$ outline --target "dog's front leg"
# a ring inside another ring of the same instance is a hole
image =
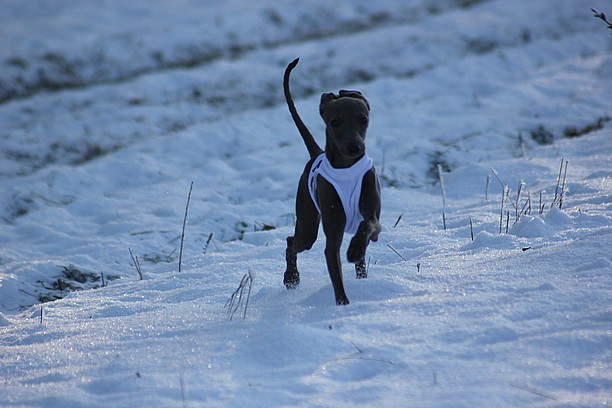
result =
[[[354,237],[351,240],[347,253],[347,258],[349,262],[356,264],[356,272],[358,278],[367,278],[367,273],[365,266],[365,255],[367,247],[370,241],[377,241],[381,228],[379,220],[381,207],[380,200],[380,190],[376,175],[375,169],[373,168],[364,175],[359,205],[360,212],[363,218]]]
[[[317,193],[320,205],[322,223],[324,233],[326,237],[325,256],[329,275],[331,280],[337,305],[348,305],[349,301],[346,295],[343,284],[340,251],[346,222],[346,218],[342,204],[333,186],[319,176]]]
[[[356,276],[359,279],[367,278],[367,271],[365,261],[365,253],[370,240],[375,241],[377,240],[378,233],[380,229],[376,227],[377,221],[365,220],[361,222],[355,235],[351,240],[347,253],[347,260],[350,262],[355,264]]]
[[[338,305],[346,305],[350,303],[345,292],[342,279],[342,272],[340,254],[341,239],[339,240],[335,237],[327,236],[325,252],[325,256],[328,270],[334,291],[337,306]]]

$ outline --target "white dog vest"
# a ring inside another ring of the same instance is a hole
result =
[[[352,234],[356,233],[359,225],[363,218],[359,210],[359,201],[361,192],[363,177],[373,166],[373,160],[366,155],[349,168],[334,168],[329,161],[324,152],[315,158],[310,171],[308,179],[308,186],[310,195],[319,213],[321,213],[316,193],[317,185],[317,176],[320,175],[330,183],[335,189],[342,203],[346,218],[345,232]]]

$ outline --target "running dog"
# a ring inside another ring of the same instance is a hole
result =
[[[365,254],[369,241],[377,241],[381,228],[379,220],[381,211],[380,188],[373,162],[365,152],[365,139],[369,121],[370,105],[360,92],[341,90],[339,94],[325,93],[321,96],[319,111],[326,126],[326,139],[325,150],[321,149],[297,112],[290,92],[289,83],[290,73],[299,63],[299,58],[291,62],[285,70],[283,86],[285,98],[291,115],[305,144],[310,156],[299,181],[296,199],[296,223],[294,235],[287,238],[286,259],[287,268],[284,274],[284,284],[289,289],[297,288],[300,281],[297,265],[297,254],[312,247],[317,238],[320,221],[326,238],[325,257],[337,305],[350,304],[343,286],[340,251],[344,233],[353,234],[347,253],[348,262],[355,264],[357,278],[366,278]]]

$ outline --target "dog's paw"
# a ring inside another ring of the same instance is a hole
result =
[[[339,306],[344,306],[349,304],[350,303],[348,298],[347,297],[343,297],[341,298],[337,298],[336,301],[336,305]]]
[[[367,243],[362,239],[360,239],[356,236],[352,238],[347,251],[347,258],[348,262],[353,263],[357,263],[364,260],[367,246]]]
[[[357,279],[366,279],[367,277],[367,270],[364,259],[355,264],[356,276]]]
[[[299,286],[300,282],[300,278],[298,273],[296,272],[298,271],[286,271],[284,275],[284,281],[283,279],[284,284],[288,290],[295,289]]]

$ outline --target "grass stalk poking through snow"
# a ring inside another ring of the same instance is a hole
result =
[[[179,378],[180,386],[181,390],[182,404],[184,408],[187,406],[186,401],[186,389],[185,385],[184,376],[182,372],[179,373]]]
[[[472,218],[470,216],[469,221],[470,227],[471,241],[474,241],[474,237],[473,228]]]
[[[203,254],[205,255],[209,246],[213,239],[213,233],[211,232],[207,240],[203,249]]]
[[[133,252],[132,252],[131,248],[128,248],[128,249],[134,265],[139,276],[139,280],[143,280],[143,275],[140,262],[138,256],[134,256]]]
[[[511,212],[507,211],[506,216],[506,222],[505,233],[508,234],[509,226],[510,213]]]
[[[519,210],[520,199],[522,190],[524,188],[525,184],[523,180],[522,179],[519,183],[517,191],[517,195],[515,205],[515,223],[519,221],[520,217],[522,211]]]
[[[508,187],[506,185],[502,190],[501,208],[500,213],[499,231],[500,235],[502,233],[504,210],[504,205],[508,191]]]
[[[528,190],[528,198],[524,205],[522,209],[522,213],[526,215],[531,215],[532,207],[532,199],[531,190]]]
[[[401,213],[397,219],[394,225],[393,224],[393,228],[397,227],[397,226],[399,223],[403,215],[403,213]]]
[[[185,233],[186,223],[188,212],[189,204],[193,186],[193,180],[190,185],[190,187],[186,204],[182,229],[180,246],[179,257],[178,271],[180,274],[182,267],[182,258],[183,248]]]
[[[562,207],[564,194],[565,194],[565,185],[567,172],[568,162],[566,159],[565,164],[565,166],[563,179],[559,201],[559,209],[563,208]]]
[[[437,167],[439,180],[443,204],[443,209],[442,213],[443,221],[443,227],[445,231],[446,229],[446,224],[445,211],[446,205],[445,194],[445,190],[442,175],[442,168],[440,164],[438,164]]]
[[[562,158],[558,175],[557,184],[555,190],[555,196],[551,204],[551,208],[557,205],[560,210],[562,208],[563,198],[565,191],[565,187],[566,177],[567,173],[568,161]],[[564,177],[561,179],[562,172]]]
[[[557,401],[557,398],[553,396],[543,392],[535,388],[527,386],[525,386],[513,383],[509,383],[510,386],[527,392],[535,395],[555,401]]]
[[[395,254],[399,256],[402,260],[407,261],[405,257],[404,257],[394,248],[389,244],[386,245],[395,253]]]

